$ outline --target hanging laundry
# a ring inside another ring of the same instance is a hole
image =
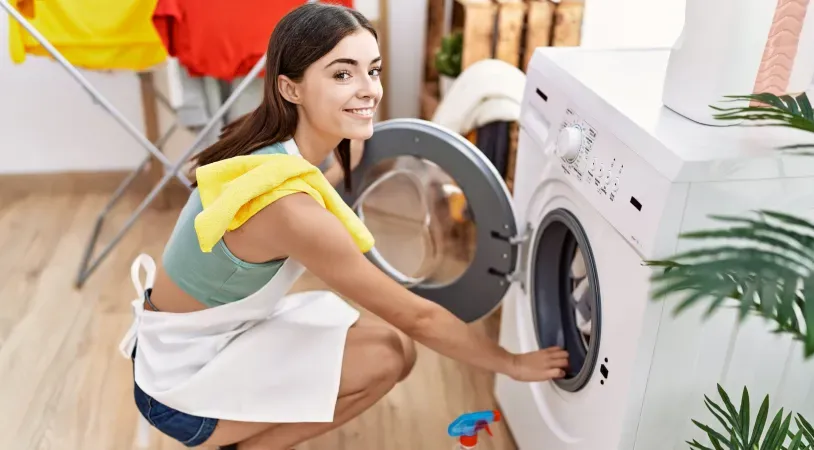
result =
[[[26,0],[11,0],[10,4],[20,12],[69,62],[78,67],[94,70],[146,70],[167,60],[167,53],[152,23],[152,16],[157,0],[50,0],[46,1]],[[13,17],[9,16],[9,45],[12,62],[19,64],[25,61],[26,55],[49,56],[48,51],[27,31]]]
[[[192,76],[208,76],[228,81],[248,74],[256,62],[266,53],[269,39],[276,24],[291,10],[307,2],[309,0],[158,0],[153,21],[170,55],[175,56]],[[330,0],[326,2],[352,7],[354,0]]]
[[[354,0],[324,0],[320,3],[327,3],[336,4],[344,6],[351,8],[353,8],[354,4]]]
[[[230,81],[236,77],[246,75],[257,61],[265,54],[270,36],[276,23],[292,9],[303,4],[306,0],[207,0],[159,0],[152,20],[170,55],[175,56],[192,76],[207,76]]]

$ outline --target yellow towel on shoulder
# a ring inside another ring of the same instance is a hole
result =
[[[281,198],[294,193],[303,192],[308,194],[337,217],[345,226],[362,252],[368,252],[374,244],[374,239],[365,225],[333,188],[319,169],[301,157],[287,154],[238,156],[199,167],[196,171],[196,176],[203,209],[195,218],[195,227],[202,252],[209,252],[227,231],[235,230],[264,207]]]

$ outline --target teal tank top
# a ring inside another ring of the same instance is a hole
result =
[[[184,291],[205,305],[212,307],[240,300],[254,293],[267,283],[277,272],[285,260],[277,260],[264,263],[250,263],[240,259],[230,252],[221,238],[209,254],[201,251],[194,226],[194,219],[203,209],[198,188],[192,192],[180,215],[162,256],[163,267],[170,278]],[[282,144],[275,144],[255,151],[254,154],[265,154],[286,153]]]

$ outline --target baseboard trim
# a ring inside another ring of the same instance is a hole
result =
[[[113,193],[122,182],[130,175],[131,171],[78,171],[76,172],[30,173],[20,174],[0,174],[0,192],[7,194],[74,194]],[[127,191],[146,195],[155,184],[146,173],[141,173],[137,177]],[[175,179],[166,186],[165,191],[172,193],[178,192],[188,196],[188,191]]]

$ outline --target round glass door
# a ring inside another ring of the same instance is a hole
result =
[[[376,124],[374,135],[366,142],[362,160],[354,172],[352,191],[343,193],[345,198],[373,235],[376,245],[367,255],[370,260],[391,277],[417,294],[442,305],[464,321],[471,322],[486,315],[498,306],[510,283],[506,277],[513,272],[516,261],[516,246],[508,241],[517,233],[508,191],[501,177],[479,149],[459,135],[426,121],[411,119],[395,119]]]
[[[531,279],[530,291],[539,348],[558,346],[569,351],[569,368],[565,377],[556,381],[560,388],[573,392],[582,389],[589,380],[595,366],[598,354],[601,328],[601,302],[597,274],[592,251],[584,231],[574,215],[562,208],[551,212],[544,218],[538,229],[535,239],[530,269]]]
[[[370,169],[365,191],[358,199],[354,209],[372,233],[377,243],[370,256],[392,277],[406,286],[448,286],[460,278],[473,261],[476,247],[475,235],[476,227],[465,195],[460,188],[444,170],[432,162],[411,156],[403,156],[383,161]]]

